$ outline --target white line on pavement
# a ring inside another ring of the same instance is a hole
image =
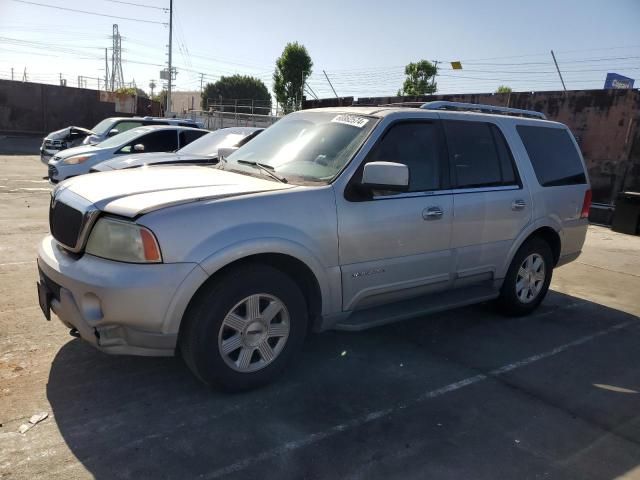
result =
[[[35,263],[36,260],[32,260],[30,261],[11,262],[4,263],[0,263],[0,267],[4,266],[19,265],[23,265],[28,264]]]
[[[346,430],[356,428],[371,422],[390,415],[400,410],[480,382],[489,378],[500,375],[533,363],[553,356],[602,336],[624,328],[633,324],[637,324],[639,320],[631,320],[580,338],[545,352],[531,356],[513,363],[508,364],[490,371],[486,374],[480,374],[455,382],[434,390],[429,391],[410,401],[388,408],[368,413],[345,423],[334,426],[326,430],[313,433],[301,439],[285,443],[278,447],[264,451],[255,456],[249,457],[232,464],[209,473],[205,478],[216,479],[243,470],[257,463],[275,458],[326,439]]]

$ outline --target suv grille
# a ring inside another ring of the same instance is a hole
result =
[[[82,228],[83,220],[83,213],[57,200],[50,206],[49,219],[51,233],[56,240],[62,244],[70,248],[75,248]]]

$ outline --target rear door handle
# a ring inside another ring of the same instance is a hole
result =
[[[434,220],[442,218],[443,214],[443,212],[441,208],[437,206],[432,206],[434,207],[429,207],[423,210],[422,215],[423,219],[426,220]]]
[[[512,202],[512,207],[511,205],[512,210],[516,211],[523,210],[525,207],[526,209],[526,203],[525,201],[521,199],[517,199]]]

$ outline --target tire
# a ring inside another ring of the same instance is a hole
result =
[[[297,284],[286,274],[270,266],[259,264],[247,264],[230,271],[208,284],[194,297],[184,317],[178,342],[183,359],[195,375],[206,384],[229,391],[243,391],[263,386],[276,378],[295,354],[301,349],[307,331],[308,317],[305,298]]]
[[[523,244],[514,256],[502,286],[498,300],[498,306],[506,314],[516,316],[527,315],[537,308],[546,296],[552,277],[554,263],[551,249],[546,241],[538,237],[534,237]]]

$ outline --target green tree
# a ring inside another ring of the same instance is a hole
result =
[[[163,109],[166,105],[167,91],[166,89],[162,89],[159,93],[155,94],[151,99],[158,102],[162,105]]]
[[[304,83],[310,75],[312,71],[313,63],[307,49],[302,45],[297,42],[293,42],[286,45],[281,56],[276,61],[276,66],[273,76],[274,86],[274,90],[277,102],[281,105],[285,113],[289,113],[297,109],[302,101]]]
[[[411,96],[431,94],[435,93],[437,89],[437,85],[435,81],[435,77],[437,73],[437,67],[426,59],[415,63],[409,63],[405,68],[405,73],[406,77],[402,87],[398,92],[398,96]]]
[[[145,98],[149,98],[147,93],[143,90],[139,88],[131,87],[121,87],[114,92],[117,93],[131,95],[135,95],[139,97]]]
[[[500,85],[496,90],[495,93],[500,94],[508,93],[512,93],[512,88],[508,86],[504,85]]]
[[[259,79],[254,77],[241,75],[227,76],[229,77],[222,76],[219,80],[214,83],[208,83],[205,87],[202,94],[202,103],[205,108],[211,104],[217,104],[216,109],[221,109],[220,102],[225,110],[240,113],[252,113],[252,105],[253,107],[253,113],[262,114],[269,114],[271,109],[271,96],[265,84]]]

